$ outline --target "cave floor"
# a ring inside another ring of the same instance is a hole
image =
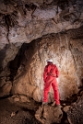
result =
[[[14,103],[12,101],[10,102],[9,98],[2,98],[4,99],[0,99],[0,124],[42,124],[36,120],[35,117],[35,113],[37,109],[38,109],[41,104],[42,103],[38,103],[33,100],[29,103],[22,103],[18,102]],[[70,124],[68,123],[63,123],[64,121],[59,124]],[[55,122],[54,124],[56,124]]]
[[[18,102],[16,103],[10,102],[9,98],[2,98],[4,99],[0,99],[0,124],[42,124],[36,120],[35,117],[35,113],[41,104],[42,103],[38,103],[33,100],[31,102],[27,103],[22,103]],[[69,124],[69,122],[67,120],[67,115],[65,114],[60,124]],[[76,114],[77,111],[74,112],[76,113],[72,113],[72,114]],[[74,115],[71,116],[74,117]],[[75,117],[74,120],[76,119]],[[56,124],[55,122],[54,124]],[[77,114],[78,115],[78,112]]]
[[[34,102],[28,104],[22,103],[23,104],[19,103],[15,104],[16,103],[11,103],[7,98],[5,99],[0,99],[0,124],[41,124],[35,119],[34,115],[36,110],[38,106],[39,105],[35,105],[35,103],[32,103]]]

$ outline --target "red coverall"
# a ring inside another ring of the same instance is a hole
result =
[[[51,85],[53,87],[54,93],[54,100],[55,100],[57,105],[61,104],[60,103],[58,90],[57,79],[55,79],[59,76],[59,72],[56,66],[57,65],[52,64],[54,63],[48,62],[48,63],[45,67],[43,76],[45,84],[44,82],[44,97],[43,102],[47,102],[48,100],[48,93],[50,89]]]

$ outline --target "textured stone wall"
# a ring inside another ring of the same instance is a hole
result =
[[[81,0],[71,1],[62,1],[65,3],[63,4],[57,1],[56,2],[52,0],[47,1],[45,0],[38,1],[38,0],[33,1],[21,0],[19,3],[19,0],[6,1],[1,0],[0,3],[0,90],[0,97],[2,97],[11,93],[17,97],[17,95],[24,96],[24,98],[31,97],[35,100],[40,102],[43,98],[43,84],[44,84],[42,76],[43,76],[43,71],[45,64],[46,66],[46,61],[48,58],[52,58],[54,62],[58,67],[60,72],[60,76],[58,80],[60,96],[60,99],[65,99],[78,92],[78,87],[83,84],[82,83],[83,78],[82,80],[83,73],[82,68],[83,63],[82,56],[83,48],[82,50],[83,40],[83,5],[83,1]],[[20,56],[19,51],[23,43],[27,43],[27,49],[23,51],[23,56]],[[49,94],[49,101],[53,101],[53,93],[52,88]],[[10,63],[14,63],[12,64],[12,68],[11,70]],[[16,61],[12,61],[17,58],[18,58]],[[7,86],[7,93],[5,90]],[[17,100],[21,98],[18,96]],[[11,80],[11,76],[13,76],[12,78]],[[10,84],[10,80],[12,81]]]
[[[70,29],[75,29],[80,27],[81,25],[82,27],[83,17],[83,1],[81,0],[72,1],[72,0],[68,2],[69,1],[64,1],[60,3],[58,0],[55,2],[52,0],[48,1],[44,0],[38,1],[39,0],[32,1],[34,0],[29,1],[25,0],[20,0],[20,3],[19,0],[5,1],[1,0],[3,1],[0,1],[0,34],[1,40],[0,38],[0,43],[6,44],[19,42],[24,43],[24,42],[28,43],[35,39],[42,37],[44,35],[52,33],[56,33],[66,31]],[[1,49],[1,45],[0,47]]]
[[[21,64],[18,70],[18,72],[13,83],[12,91],[14,95],[17,94],[23,94],[29,97],[31,97],[35,100],[38,101],[42,101],[43,97],[43,88],[44,84],[43,79],[43,74],[44,66],[46,65],[46,61],[48,58],[52,58],[54,63],[56,64],[59,69],[60,73],[58,80],[59,89],[60,97],[61,100],[64,100],[71,97],[73,94],[77,94],[79,90],[78,88],[82,85],[83,69],[82,71],[83,65],[83,60],[82,56],[83,52],[82,46],[83,42],[83,39],[73,39],[69,38],[67,34],[52,34],[54,35],[49,35],[35,41],[34,41],[28,46],[23,59]],[[52,101],[53,101],[53,91],[51,88],[49,95],[49,102]]]

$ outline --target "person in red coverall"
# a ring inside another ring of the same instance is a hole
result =
[[[57,79],[55,78],[58,78],[59,74],[58,68],[57,68],[55,64],[53,64],[53,62],[50,58],[48,61],[47,59],[47,64],[44,69],[44,75],[43,73],[44,83],[44,94],[43,105],[46,104],[47,104],[48,100],[48,93],[51,87],[51,85],[54,91],[54,101],[53,106],[56,105],[60,105],[59,95],[58,88]]]

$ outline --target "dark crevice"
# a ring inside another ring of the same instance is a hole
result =
[[[61,121],[61,124],[69,124],[68,120],[67,119],[67,115],[63,110],[63,117]]]
[[[25,4],[25,8],[29,11],[34,10],[37,8],[36,5],[32,4]]]
[[[35,47],[35,45],[37,45],[36,41],[37,43],[37,40],[33,40],[31,43],[23,43],[23,44],[20,49],[14,60],[10,61],[9,65],[10,73],[10,80],[13,81],[15,76],[17,75],[18,68],[22,65],[23,68],[24,66],[24,69],[26,65],[25,64],[25,63],[28,59],[28,63],[30,63],[32,57]],[[23,72],[24,74],[26,70],[22,70]],[[38,41],[40,39],[39,37]],[[27,52],[28,49],[28,54]]]
[[[4,15],[5,22],[7,29],[7,37],[8,43],[10,43],[9,38],[9,27],[11,23],[10,22],[10,17],[9,16],[11,15],[6,15],[5,17]]]
[[[26,43],[24,43],[20,49],[14,60],[10,61],[9,65],[10,73],[10,80],[13,81],[15,76],[16,76],[17,72],[18,69],[23,59],[26,48],[27,50],[28,44]]]
[[[11,45],[5,45],[5,47],[1,50],[0,51],[0,74],[2,72],[4,68],[3,65],[3,61],[6,55],[7,48],[8,50],[10,46]]]
[[[7,95],[2,97],[0,97],[0,100],[3,100],[8,98],[12,96],[12,94]]]

